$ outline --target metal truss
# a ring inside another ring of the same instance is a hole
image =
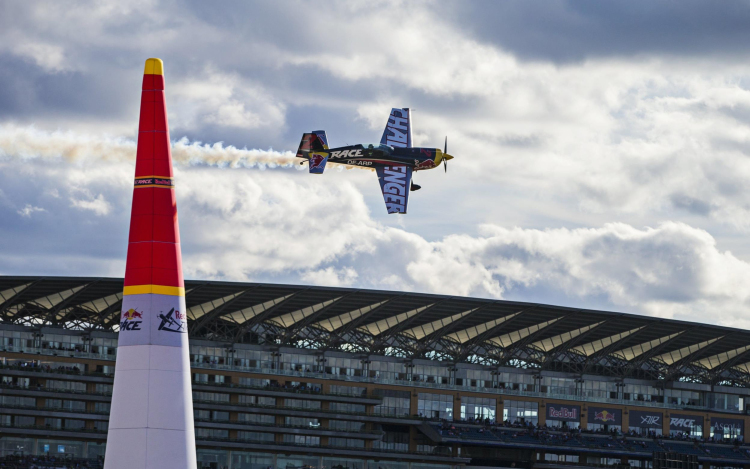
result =
[[[750,331],[640,316],[516,302],[370,290],[228,282],[186,281],[186,308],[196,308],[200,312],[189,318],[190,339],[218,341],[229,345],[243,343],[265,344],[277,350],[281,346],[326,351],[343,351],[366,355],[392,355],[410,362],[419,359],[452,363],[476,363],[495,369],[509,367],[568,372],[580,376],[586,374],[665,381],[685,381],[728,386],[750,387]],[[118,332],[122,302],[122,278],[0,277],[0,324],[92,331]]]

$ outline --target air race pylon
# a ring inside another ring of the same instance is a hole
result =
[[[105,469],[196,469],[196,458],[184,285],[182,271],[179,233],[165,100],[163,64],[159,58],[146,60],[143,83],[132,210],[114,384],[105,459]]]

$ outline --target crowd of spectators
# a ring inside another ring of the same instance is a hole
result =
[[[21,361],[14,363],[10,363],[0,364],[0,369],[8,369],[29,370],[45,372],[52,372],[72,374],[81,374],[82,372],[80,368],[76,365],[68,366],[61,365],[56,367],[53,367],[47,364],[42,364],[36,361]]]
[[[101,469],[103,466],[103,458],[95,459],[87,459],[65,458],[50,456],[38,456],[28,455],[11,454],[0,457],[0,468],[9,469]]]
[[[652,431],[642,435],[634,431],[625,433],[615,429],[607,431],[601,428],[593,430],[585,430],[580,428],[552,427],[517,420],[498,422],[488,419],[468,419],[463,421],[452,422],[443,420],[437,430],[443,436],[450,438],[475,439],[495,439],[507,442],[518,441],[526,443],[537,442],[541,445],[594,446],[619,450],[641,450],[648,453],[660,449],[668,452],[667,442],[692,442],[695,449],[708,456],[720,454],[724,457],[733,456],[750,459],[750,448],[741,445],[739,440],[715,440],[703,438],[692,438],[689,434],[679,433],[672,435],[662,435]],[[707,445],[723,443],[725,450],[718,449]],[[731,450],[726,446],[732,446]]]

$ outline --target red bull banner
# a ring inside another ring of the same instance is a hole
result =
[[[581,409],[580,406],[575,405],[553,404],[546,404],[546,419],[548,420],[571,422],[579,422]]]
[[[587,412],[587,422],[591,423],[609,425],[622,425],[622,411],[618,409],[589,406]]]

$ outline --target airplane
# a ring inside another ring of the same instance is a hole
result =
[[[454,157],[447,153],[447,136],[444,149],[412,147],[412,139],[411,112],[409,108],[392,108],[390,115],[379,144],[359,144],[330,148],[325,131],[321,130],[303,134],[296,156],[308,160],[309,172],[313,174],[323,174],[327,162],[371,169],[375,169],[377,174],[388,213],[406,214],[409,192],[418,190],[422,187],[411,181],[413,172],[423,170],[437,168],[442,163],[447,173],[447,161]]]
[[[157,317],[161,319],[161,323],[158,328],[158,330],[163,330],[171,332],[184,332],[184,324],[179,322],[172,318],[172,314],[174,313],[174,307],[165,315],[160,313]]]

